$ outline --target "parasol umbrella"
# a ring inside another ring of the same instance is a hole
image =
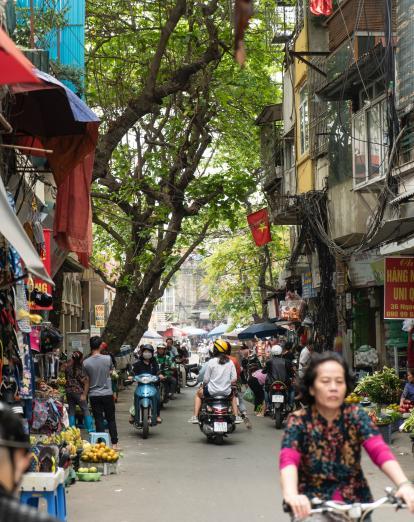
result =
[[[27,84],[19,84],[11,87],[14,102],[11,106],[9,120],[17,135],[14,139],[13,144],[52,150],[51,154],[46,155],[53,172],[57,185],[60,185],[79,163],[95,149],[98,137],[99,118],[86,104],[67,87],[54,77],[39,70],[35,70],[37,77],[43,82],[39,85]],[[46,156],[41,152],[33,155]]]
[[[155,331],[150,329],[143,333],[142,339],[143,338],[146,339],[161,340],[163,339],[161,335],[160,335]]]
[[[231,327],[229,326],[231,325],[222,323],[213,329],[208,333],[208,337],[214,337],[219,336],[225,333]]]
[[[189,337],[198,336],[203,336],[207,335],[208,332],[206,330],[199,328],[189,326],[187,327],[183,327],[183,330],[185,334]]]
[[[185,331],[177,327],[171,327],[164,331],[163,333],[163,337],[185,337],[186,335]]]
[[[239,327],[241,328],[237,328],[229,332],[224,333],[223,336],[224,338],[233,340],[237,340],[238,338],[238,334],[242,332],[245,328],[246,327]]]
[[[262,323],[254,324],[245,329],[237,335],[240,340],[254,339],[255,337],[260,338],[270,337],[276,335],[282,335],[286,333],[286,329],[273,323],[267,322]]]
[[[34,66],[17,47],[4,30],[0,28],[0,84],[11,84],[24,82],[35,83],[41,83],[41,81],[34,72]]]

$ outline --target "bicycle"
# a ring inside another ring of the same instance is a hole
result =
[[[313,507],[307,520],[318,514],[322,515],[326,514],[339,515],[339,520],[354,522],[364,522],[373,511],[381,507],[394,507],[396,511],[407,508],[403,501],[395,496],[393,488],[388,487],[385,489],[386,495],[376,501],[369,503],[363,503],[345,504],[334,501],[322,501],[318,498],[312,499],[311,503]],[[291,507],[284,501],[283,506],[284,512],[292,514],[292,520],[297,520],[293,517]],[[330,520],[328,516],[326,520]],[[324,520],[322,517],[320,520]]]

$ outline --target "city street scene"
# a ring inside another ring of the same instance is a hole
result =
[[[295,521],[318,522],[409,522],[414,514],[414,0],[0,0],[0,522],[212,522]]]

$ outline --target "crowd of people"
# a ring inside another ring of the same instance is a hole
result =
[[[197,424],[203,398],[222,396],[229,398],[237,423],[245,422],[247,429],[251,427],[243,397],[247,388],[253,392],[256,414],[264,416],[269,405],[268,393],[269,385],[275,381],[282,381],[290,391],[290,402],[294,406],[288,419],[282,440],[279,462],[283,498],[297,519],[314,521],[311,500],[316,497],[322,502],[330,500],[349,504],[372,502],[372,496],[361,466],[361,451],[363,447],[372,460],[395,485],[394,496],[403,500],[409,510],[414,513],[414,488],[367,413],[358,405],[345,403],[345,398],[353,388],[353,378],[347,364],[339,354],[332,352],[314,353],[314,346],[311,340],[299,350],[290,343],[277,340],[270,341],[265,347],[260,343],[249,347],[244,343],[233,356],[230,343],[219,338],[211,344],[199,373],[200,386],[195,395],[193,416],[189,422]],[[82,409],[86,429],[94,421],[98,432],[108,427],[112,443],[116,448],[118,443],[112,375],[115,370],[113,358],[107,353],[107,347],[99,336],[90,339],[91,355],[84,360],[81,352],[73,353],[65,368],[67,397],[71,422],[77,405]],[[31,520],[35,522],[52,520],[18,504],[13,496],[29,463],[30,442],[18,417],[4,406],[0,405],[0,520]],[[171,338],[155,348],[147,343],[137,348],[133,370],[134,375],[148,374],[156,376],[165,383],[169,399],[174,400],[179,377],[176,366],[185,366],[190,355],[186,347],[175,343]],[[414,392],[414,373],[410,370],[402,398],[412,397]],[[332,522],[338,520],[332,512],[319,513],[318,522]],[[157,399],[157,423],[161,423],[159,394]]]

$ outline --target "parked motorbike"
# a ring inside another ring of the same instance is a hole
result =
[[[159,377],[148,374],[142,374],[134,377],[134,381],[138,383],[134,394],[134,401],[135,415],[134,424],[136,428],[142,430],[142,435],[143,439],[147,439],[149,432],[149,426],[157,426],[157,400],[158,390],[156,385],[159,381]]]
[[[192,364],[187,364],[185,365],[186,375],[186,385],[189,387],[193,387],[197,385],[197,378],[200,371],[200,365],[196,363]]]
[[[275,422],[275,429],[282,429],[283,420],[287,417],[288,411],[288,388],[283,382],[279,381],[275,381],[270,385],[269,389],[269,393],[271,400],[271,415]]]
[[[203,399],[202,408],[199,417],[199,423],[200,429],[206,436],[208,441],[211,441],[219,445],[223,443],[225,437],[229,434],[234,432],[236,428],[235,420],[235,416],[232,411],[231,402],[231,397],[218,396],[213,398],[207,398]]]

